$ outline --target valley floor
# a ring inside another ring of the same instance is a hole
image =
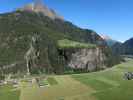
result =
[[[126,62],[115,66],[114,67],[103,71],[91,73],[81,74],[70,75],[56,76],[47,76],[50,78],[55,80],[53,80],[49,81],[50,85],[44,87],[40,87],[35,83],[31,85],[31,84],[25,82],[21,82],[19,88],[20,86],[20,97],[18,94],[16,96],[18,97],[19,96],[19,99],[20,100],[133,100],[133,81],[131,80],[125,80],[123,77],[125,72],[129,72],[127,71],[133,72],[133,60],[131,59]],[[0,100],[10,100],[5,98],[1,95],[0,96]],[[16,98],[13,96],[11,96],[11,97],[16,99],[10,99],[11,100],[17,100],[18,98]],[[3,90],[0,90],[0,93],[7,93],[5,92],[1,92]]]
[[[20,100],[94,100],[92,96],[90,96],[90,94],[95,91],[91,88],[83,84],[78,81],[74,80],[71,76],[53,76],[58,83],[58,84],[46,87],[40,88],[36,86],[28,88],[22,89],[21,93]]]

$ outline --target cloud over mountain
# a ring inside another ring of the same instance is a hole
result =
[[[29,11],[33,11],[38,13],[39,12],[43,13],[44,15],[50,17],[52,19],[59,19],[64,20],[64,18],[56,13],[53,9],[48,8],[43,2],[42,0],[34,0],[34,2],[26,5],[20,9],[22,10]]]

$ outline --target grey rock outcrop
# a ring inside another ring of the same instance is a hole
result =
[[[72,54],[70,58],[70,60],[68,64],[68,66],[74,69],[86,69],[88,71],[94,71],[106,68],[104,63],[106,59],[105,55],[104,54],[100,48],[94,48],[90,49],[80,49],[73,53]]]
[[[29,76],[31,68],[32,67],[36,67],[37,66],[36,61],[38,60],[39,54],[39,50],[37,45],[38,41],[38,36],[37,35],[32,37],[32,41],[31,41],[29,50],[27,51],[24,58],[25,58],[27,67],[27,73]]]

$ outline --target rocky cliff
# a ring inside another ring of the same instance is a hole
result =
[[[61,58],[64,63],[66,67],[67,68],[73,70],[74,70],[89,72],[100,70],[105,69],[106,63],[105,63],[107,59],[106,56],[101,48],[97,47],[95,48],[71,48],[59,49],[58,52],[60,57],[60,61],[61,61]]]
[[[70,58],[70,63],[69,61],[68,66],[74,69],[87,69],[85,70],[89,72],[103,69],[107,68],[105,66],[105,62],[106,58],[104,54],[100,48],[92,48],[86,49],[82,48],[84,49],[79,49],[77,50],[73,53],[72,54]]]
[[[58,41],[59,48],[58,50],[59,56],[62,56],[62,60],[63,58],[65,62],[65,66],[66,64],[68,68],[75,70],[79,70],[89,72],[103,69],[107,68],[104,66],[106,66],[105,61],[107,60],[106,57],[105,53],[103,52],[103,48],[102,48],[99,46],[93,45],[95,44],[83,43],[74,41],[66,40],[67,39]]]

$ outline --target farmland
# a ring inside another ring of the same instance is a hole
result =
[[[108,69],[104,71],[98,72],[96,72],[89,74],[73,75],[73,79],[74,78],[84,84],[85,84],[90,87],[91,86],[96,92],[92,94],[93,96],[97,98],[97,100],[133,100],[132,92],[133,90],[133,81],[129,81],[124,79],[123,77],[125,72],[132,72],[133,70],[133,60],[131,60],[125,63],[121,64],[120,64],[110,69]]]

